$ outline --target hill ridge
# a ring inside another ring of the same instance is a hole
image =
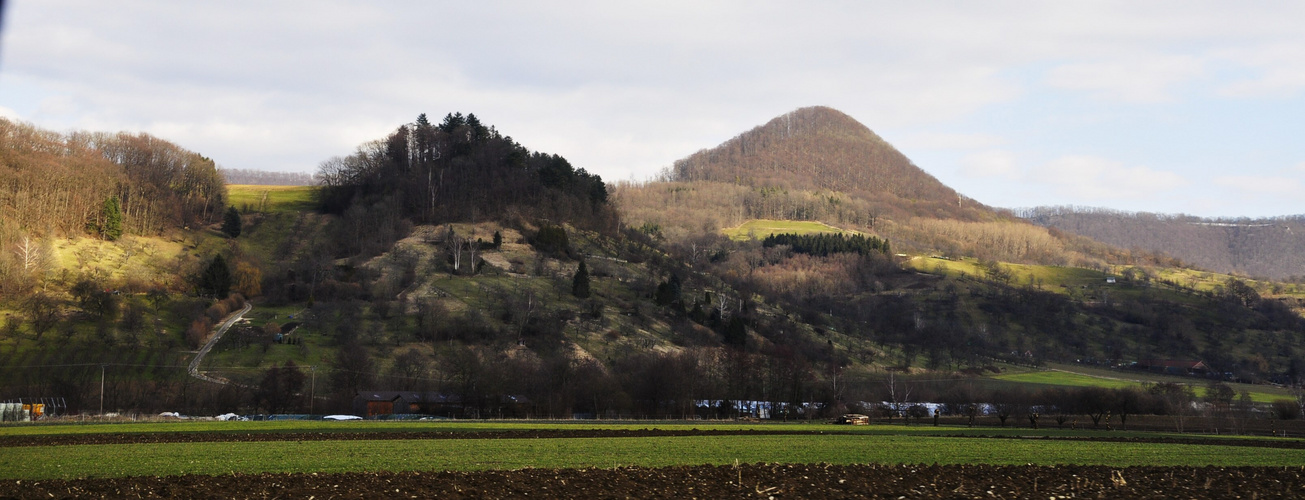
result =
[[[674,163],[663,175],[667,180],[730,182],[757,187],[779,187],[791,189],[828,190],[868,195],[888,195],[906,201],[921,201],[957,205],[959,194],[916,165],[902,153],[863,124],[844,113],[826,106],[811,106],[785,113],[736,136],[713,148],[701,150]]]

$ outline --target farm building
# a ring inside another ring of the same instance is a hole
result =
[[[1207,374],[1211,370],[1203,361],[1195,360],[1153,360],[1142,360],[1137,363],[1137,368],[1161,373],[1177,375],[1193,375],[1202,376]]]
[[[431,392],[403,391],[365,391],[357,393],[354,399],[354,408],[355,414],[368,417],[375,417],[383,415],[404,414],[416,414],[439,415],[455,414],[462,409],[461,400],[458,396]]]

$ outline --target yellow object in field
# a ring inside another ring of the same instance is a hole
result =
[[[44,404],[23,404],[22,407],[23,411],[27,412],[32,418],[43,416],[44,410]]]

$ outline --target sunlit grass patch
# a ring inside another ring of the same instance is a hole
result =
[[[312,197],[317,187],[313,186],[277,186],[255,185],[227,185],[229,205],[245,211],[268,212],[287,212],[308,211],[313,209],[314,205]]]
[[[797,221],[785,220],[753,219],[735,227],[722,229],[723,233],[734,240],[761,239],[772,234],[782,234],[786,233],[803,234],[832,233],[854,233],[817,221]]]

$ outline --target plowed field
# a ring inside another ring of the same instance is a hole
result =
[[[511,471],[229,475],[215,476],[189,475],[183,476],[0,482],[0,497],[9,498],[359,498],[795,498],[825,499],[846,498],[1008,498],[1294,498],[1305,495],[1305,479],[1300,468],[1239,467],[1235,468],[1057,466],[1053,467],[1023,466],[779,465],[746,465],[738,466],[689,466],[658,468],[578,469],[528,469]]]

